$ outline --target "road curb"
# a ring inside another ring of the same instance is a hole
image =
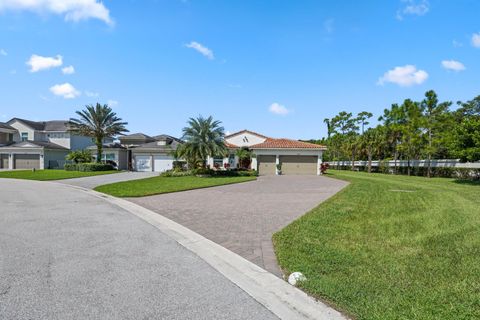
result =
[[[344,320],[349,319],[336,310],[323,303],[312,298],[305,293],[265,270],[227,249],[181,225],[150,210],[126,200],[107,195],[88,189],[76,186],[66,185],[107,201],[131,213],[162,231],[190,251],[194,253],[281,319],[326,320]]]

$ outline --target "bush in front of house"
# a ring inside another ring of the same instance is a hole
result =
[[[73,163],[69,164],[65,164],[64,169],[67,171],[76,171],[85,172],[104,171],[109,171],[114,170],[114,168],[111,164],[95,163]]]
[[[66,160],[69,160],[74,162],[75,164],[80,163],[89,163],[93,161],[92,153],[88,150],[74,150],[76,151],[72,151],[66,156]]]

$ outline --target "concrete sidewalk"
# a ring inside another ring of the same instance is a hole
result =
[[[102,175],[70,179],[60,180],[57,182],[64,184],[81,187],[89,189],[93,189],[96,187],[101,185],[113,183],[125,181],[136,180],[157,176],[160,174],[157,172],[121,172],[117,173]]]

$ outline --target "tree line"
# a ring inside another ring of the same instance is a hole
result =
[[[363,111],[355,115],[350,112],[342,111],[333,117],[324,119],[327,129],[327,137],[313,142],[326,145],[328,149],[324,156],[324,161],[352,161],[352,169],[355,161],[362,160],[368,161],[368,171],[371,172],[371,160],[395,160],[395,171],[397,171],[397,160],[404,160],[423,159],[427,160],[427,176],[431,176],[431,159],[459,159],[463,162],[472,162],[480,160],[480,95],[466,102],[458,101],[455,108],[451,108],[454,104],[450,101],[440,102],[434,90],[426,91],[423,101],[414,101],[408,98],[401,104],[392,104],[390,108],[386,108],[378,119],[379,123],[376,127],[369,127],[373,114],[367,111]],[[408,165],[407,173],[410,174],[410,165]]]

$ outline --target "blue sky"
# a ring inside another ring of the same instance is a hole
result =
[[[387,107],[406,98],[421,99],[425,91],[435,89],[441,100],[466,100],[480,94],[480,1],[469,0],[320,1],[231,1],[183,0],[148,1],[42,0],[0,0],[0,121],[21,117],[36,120],[67,119],[86,104],[108,101],[121,118],[129,122],[129,131],[153,134],[165,133],[178,136],[187,119],[201,114],[219,119],[230,132],[247,128],[270,136],[304,139],[321,137],[327,133],[322,120],[344,110],[352,112],[371,111],[377,116]]]

